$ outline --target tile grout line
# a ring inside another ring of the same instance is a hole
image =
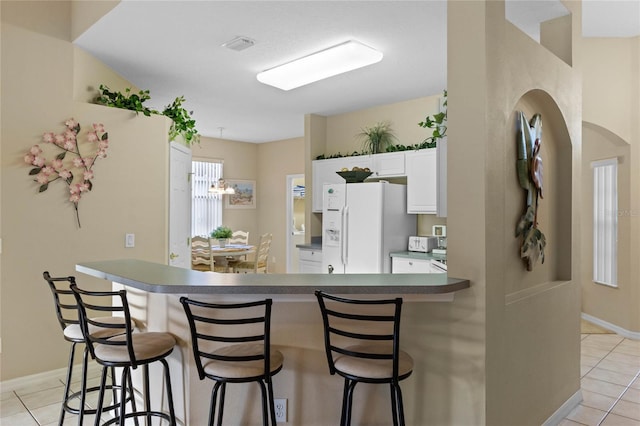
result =
[[[611,406],[608,409],[604,415],[597,424],[597,426],[600,426],[609,415],[614,407],[621,401],[622,397],[630,388],[634,381],[640,377],[640,370],[636,374],[625,387],[625,388],[615,400]],[[613,347],[593,368],[600,364],[601,361],[609,355],[621,344],[628,339],[624,338],[620,342]],[[626,418],[626,416],[621,416]]]
[[[25,410],[37,425],[41,426],[40,423],[23,401],[21,397],[18,395],[16,391],[13,391],[14,394],[18,399],[24,408]]]

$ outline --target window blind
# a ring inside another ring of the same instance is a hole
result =
[[[597,283],[617,287],[617,216],[618,208],[617,185],[617,158],[592,162],[593,177],[593,280]]]
[[[213,194],[209,193],[210,186],[222,177],[222,170],[223,166],[222,162],[198,161],[192,161],[192,203],[191,236],[209,236],[212,230],[221,225],[222,221],[222,196],[218,194]]]

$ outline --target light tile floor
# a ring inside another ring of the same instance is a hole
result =
[[[61,372],[59,378],[46,379],[37,384],[31,383],[23,387],[18,387],[13,391],[0,391],[0,426],[51,426],[58,425],[62,398],[64,392],[65,372]],[[100,370],[99,368],[94,369],[90,368],[88,374],[88,386],[98,386]],[[79,391],[80,368],[76,366],[72,380],[71,393]],[[63,425],[77,425],[78,421],[77,415],[66,413]],[[97,392],[87,395],[86,405],[91,408],[96,408]],[[95,415],[84,415],[83,425],[94,425]],[[104,421],[110,419],[109,414],[102,415]],[[76,404],[71,403],[72,407],[79,407],[79,397]]]
[[[564,426],[587,425],[592,426],[640,426],[640,341],[627,339],[615,334],[582,334],[581,349],[581,386],[583,401],[559,425]]]
[[[593,426],[640,426],[640,341],[627,339],[614,334],[583,334],[581,349],[581,382],[583,402],[577,407],[561,422],[560,426],[588,425]],[[57,424],[63,391],[64,377],[47,381],[12,391],[0,392],[0,426],[48,426]],[[75,425],[78,417],[67,413],[64,425]],[[90,385],[94,386],[98,380],[95,371],[90,379]],[[94,418],[90,415],[84,423],[88,425],[93,424]],[[94,401],[89,400],[87,405],[94,406]]]

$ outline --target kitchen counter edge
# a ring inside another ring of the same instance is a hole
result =
[[[174,294],[299,294],[313,294],[316,289],[332,293],[349,294],[439,294],[456,292],[470,287],[469,280],[449,277],[445,274],[242,274],[203,272],[134,259],[122,259],[79,263],[75,266],[78,272],[153,293]]]

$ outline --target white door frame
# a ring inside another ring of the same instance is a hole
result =
[[[170,147],[169,208],[169,242],[168,265],[191,268],[191,250],[190,246],[191,220],[191,187],[190,183],[191,175],[191,150],[187,147],[171,141]]]
[[[294,206],[293,185],[294,180],[302,178],[306,178],[304,174],[292,174],[286,176],[286,233],[285,238],[286,244],[286,272],[291,273],[294,269],[292,263],[293,251],[296,247],[292,247],[292,242],[295,229],[293,226],[293,210]]]

